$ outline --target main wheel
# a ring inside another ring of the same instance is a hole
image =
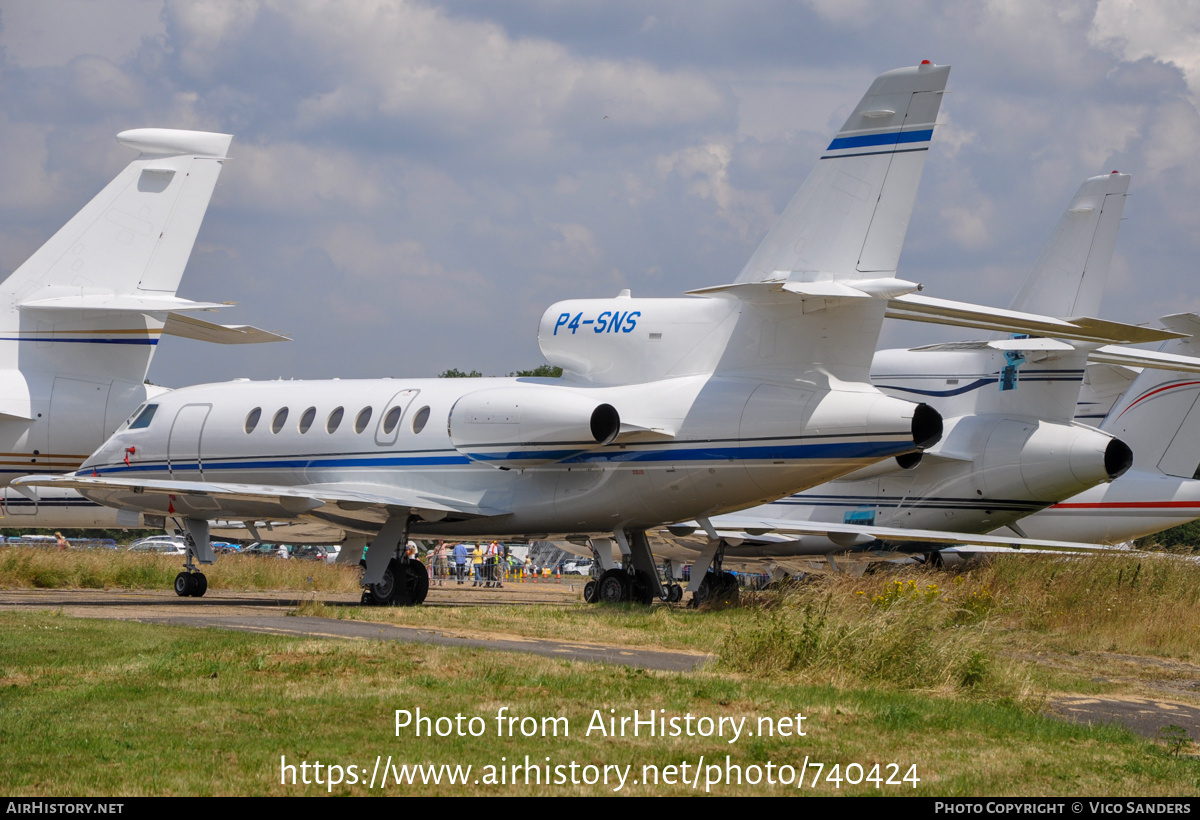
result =
[[[605,572],[597,583],[597,597],[598,601],[611,604],[620,603],[629,599],[630,595],[630,585],[627,575],[623,569],[613,569]]]
[[[712,573],[707,573],[701,581],[697,588],[693,593],[689,606],[693,608],[697,608],[705,603],[713,597],[713,592]]]
[[[683,588],[677,584],[671,584],[668,588],[668,597],[667,599],[669,603],[677,603],[681,601],[683,593]]]
[[[208,585],[206,576],[202,573],[193,573],[192,578],[193,588],[191,594],[192,597],[203,597],[207,590]]]
[[[653,580],[646,572],[638,570],[636,574],[632,587],[632,599],[641,604],[647,606],[652,605],[655,597],[653,591],[654,587]]]
[[[586,603],[597,603],[597,594],[598,582],[594,579],[586,582],[583,592],[583,598]]]
[[[729,572],[721,572],[717,579],[715,589],[715,594],[720,597],[723,603],[735,603],[738,599],[740,590],[737,577]]]
[[[427,596],[429,588],[429,576],[426,567],[418,560],[414,558],[409,560],[407,568],[410,597],[410,604],[415,605],[423,604]]]
[[[387,606],[392,604],[396,589],[396,576],[393,572],[393,568],[398,563],[393,559],[384,572],[382,579],[377,583],[368,585],[364,597],[372,606]]]
[[[192,596],[195,585],[192,574],[188,572],[180,572],[176,577],[174,583],[174,589],[177,595],[181,597],[188,597]]]

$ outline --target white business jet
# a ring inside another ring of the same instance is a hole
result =
[[[391,380],[236,382],[183,388],[147,403],[72,476],[29,477],[16,483],[32,493],[38,487],[70,487],[131,517],[146,513],[178,517],[191,542],[187,564],[175,581],[179,595],[202,595],[207,583],[191,561],[212,562],[208,523],[217,519],[302,519],[374,536],[365,557],[364,603],[419,603],[428,588],[426,570],[401,549],[407,537],[610,533],[630,559],[607,575],[611,599],[664,597],[645,532],[649,527],[741,509],[937,443],[941,416],[929,407],[885,396],[870,384],[869,369],[885,311],[893,304],[946,321],[960,315],[1006,327],[993,310],[912,295],[919,287],[894,275],[948,71],[929,62],[879,76],[735,282],[672,299],[617,298],[563,301],[547,309],[539,323],[539,344],[548,362],[564,367],[562,379]],[[1014,313],[1006,317],[1092,338],[1098,330],[1080,323]],[[1136,329],[1113,325],[1099,335],[1123,338]]]
[[[222,326],[185,314],[226,305],[187,301],[175,295],[232,138],[226,134],[158,129],[138,129],[119,133],[118,142],[139,152],[139,156],[0,285],[0,486],[28,473],[73,472],[140,404],[166,390],[144,382],[160,336],[172,335],[223,343],[271,341],[284,338],[245,326]],[[7,525],[26,527],[107,527],[115,525],[115,511],[84,499],[73,491],[46,491],[33,500],[5,486],[0,498]]]
[[[1105,416],[1099,428],[1127,441],[1133,450],[1133,468],[1111,483],[1095,487],[1020,520],[1019,527],[1033,538],[1069,537],[1114,544],[1142,537],[1200,518],[1200,397],[1200,377],[1180,372],[1178,365],[1169,364],[1165,367],[1146,367]],[[1161,319],[1168,328],[1190,334],[1200,333],[1200,315],[1180,314]],[[1200,347],[1192,336],[1167,342],[1160,348],[1163,355],[1193,356],[1200,352]]]

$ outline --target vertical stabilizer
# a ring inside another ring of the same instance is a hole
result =
[[[788,278],[798,281],[847,280],[884,278],[895,274],[950,66],[936,66],[927,62],[918,66],[890,71],[878,76],[778,220],[752,256],[736,281],[740,283]]]
[[[172,297],[178,287],[232,139],[231,135],[161,129],[138,129],[119,133],[118,141],[141,154],[0,285],[0,369],[18,369],[25,374],[84,374],[93,378],[120,380],[140,384],[144,379],[167,314],[87,309],[103,297]]]
[[[142,153],[22,265],[0,285],[0,292],[6,301],[24,302],[58,297],[100,294],[175,293],[232,139],[231,135],[160,129],[138,129],[119,133],[117,141]]]
[[[1164,474],[1189,479],[1195,477],[1200,466],[1200,379],[1196,375],[1148,368],[1143,371],[1113,407],[1099,429],[1121,438],[1133,449],[1135,470],[1158,471]],[[1193,314],[1178,314],[1162,318],[1163,325],[1173,330],[1200,335],[1200,316]],[[1196,357],[1200,352],[1200,341],[1194,336],[1165,342],[1161,351]]]
[[[1095,317],[1099,314],[1130,180],[1129,174],[1114,173],[1093,177],[1082,184],[1060,221],[1051,240],[1044,249],[1010,307],[1015,310],[1059,317]]]

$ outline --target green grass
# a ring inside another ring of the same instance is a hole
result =
[[[636,778],[644,765],[731,759],[735,765],[800,764],[804,758],[829,764],[901,764],[900,777],[915,763],[920,784],[884,787],[881,793],[933,795],[1193,795],[1200,786],[1200,765],[1117,729],[1081,727],[1045,718],[1015,700],[953,697],[934,691],[907,691],[894,685],[833,685],[805,682],[792,671],[667,674],[505,653],[380,642],[324,641],[81,619],[52,614],[0,613],[0,755],[0,789],[12,795],[325,794],[325,786],[280,785],[280,759],[373,767],[377,754],[401,762],[482,766],[529,757],[540,762],[633,765]],[[804,713],[807,737],[744,737],[732,745],[719,738],[607,738],[582,735],[596,709],[606,716],[611,708],[619,715],[653,709],[680,716],[775,718]],[[426,715],[483,716],[488,730],[483,738],[415,738],[408,730],[396,737],[394,712],[420,706]],[[492,786],[473,784],[387,788],[390,794],[607,794],[605,786]],[[497,738],[494,717],[502,705],[518,716],[566,716],[570,737]],[[624,794],[695,794],[689,785],[626,786]],[[715,787],[719,794],[794,793],[764,784]],[[872,786],[842,786],[842,793],[879,794]],[[366,793],[361,785],[334,787],[333,793]],[[832,783],[820,781],[817,792],[836,793]]]
[[[182,557],[129,552],[121,550],[77,550],[61,551],[45,548],[0,546],[0,588],[171,589],[176,575],[183,567]],[[358,569],[304,560],[280,560],[239,555],[219,556],[217,563],[203,568],[212,590],[249,589],[301,590],[333,592],[358,592]]]

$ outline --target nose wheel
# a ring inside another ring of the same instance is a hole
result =
[[[207,578],[203,573],[186,571],[178,573],[174,582],[174,590],[179,597],[202,597],[207,590]]]

